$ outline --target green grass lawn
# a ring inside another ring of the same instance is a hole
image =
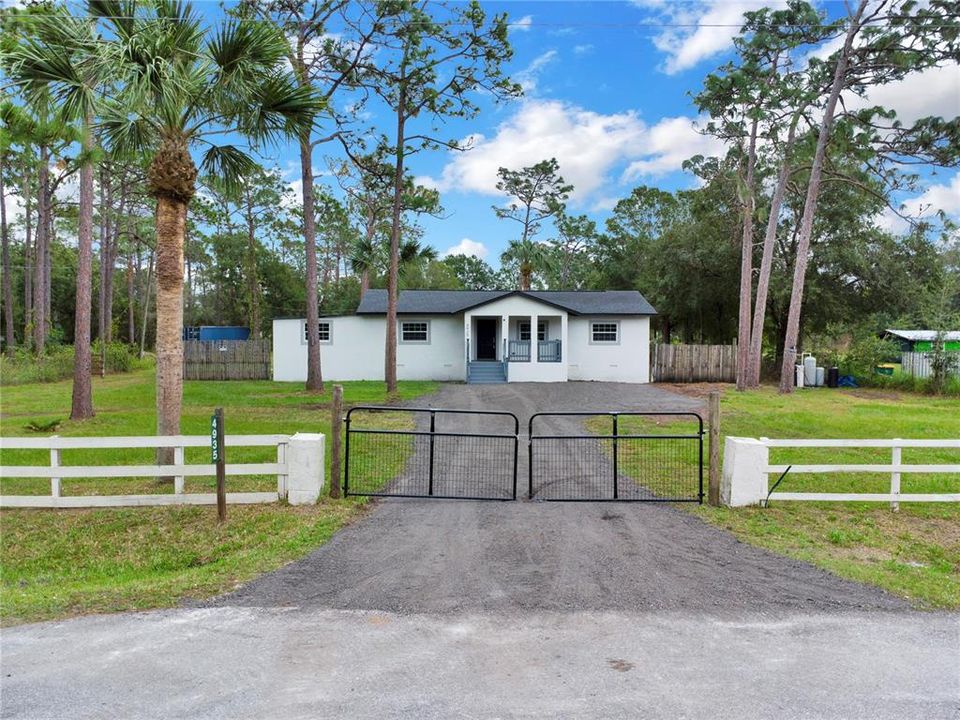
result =
[[[362,510],[363,501],[354,498],[298,508],[282,505],[229,506],[227,524],[217,527],[215,508],[201,507],[86,510],[0,510],[0,622],[7,624],[89,613],[171,606],[184,597],[208,597],[311,551]],[[94,379],[95,419],[69,422],[70,381],[0,388],[0,433],[4,436],[44,436],[26,429],[29,423],[62,422],[56,433],[62,436],[155,435],[154,374],[149,370]],[[249,382],[185,382],[182,433],[207,435],[212,409],[223,406],[227,434],[291,434],[298,431],[330,434],[330,386],[321,395],[307,394],[299,383]],[[64,479],[63,494],[171,493],[172,485],[150,478]],[[62,464],[122,464],[155,461],[152,450],[64,450]],[[343,382],[345,405],[385,404],[383,382]],[[49,494],[49,480],[0,478],[2,494]],[[228,448],[229,462],[275,462],[274,448]],[[228,490],[275,490],[276,477],[228,477]],[[48,464],[48,451],[4,451],[2,464]],[[435,382],[401,382],[399,399],[410,399],[435,390]],[[213,478],[187,478],[186,492],[212,491]],[[398,473],[406,459],[400,452],[380,463],[380,470]],[[398,427],[410,423],[409,418],[383,412],[376,421]],[[208,448],[187,449],[187,462],[209,462]],[[361,447],[355,462],[370,464]]]
[[[919,608],[960,608],[960,503],[902,503],[897,513],[887,503],[816,503],[775,501],[767,508],[734,509],[683,505],[705,521],[727,529],[743,541],[814,564],[848,578],[877,585],[911,600]],[[796,438],[960,438],[960,400],[874,390],[808,390],[782,397],[772,387],[741,394],[727,387],[721,399],[721,434],[751,437]],[[787,492],[889,492],[889,474],[788,474],[777,490]],[[890,463],[890,449],[808,449],[776,448],[770,451],[771,464]],[[960,475],[903,474],[901,492],[960,493]],[[960,463],[960,451],[951,449],[905,449],[902,456],[905,463]],[[653,421],[623,420],[628,431],[666,433],[693,429],[689,423],[662,418]],[[687,386],[683,391],[696,392],[698,386]]]

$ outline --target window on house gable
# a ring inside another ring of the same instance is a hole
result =
[[[619,340],[618,333],[619,325],[615,322],[595,322],[591,324],[591,341],[594,343],[617,343]]]

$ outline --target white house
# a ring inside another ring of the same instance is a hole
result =
[[[560,382],[570,380],[587,380],[644,383],[649,381],[650,317],[657,312],[637,291],[481,291],[405,290],[398,295],[397,362],[398,379],[481,382]],[[319,323],[323,376],[337,380],[383,380],[387,291],[368,289],[354,315],[322,317]],[[304,318],[273,320],[273,379],[279,381],[305,381],[307,372],[306,324]]]

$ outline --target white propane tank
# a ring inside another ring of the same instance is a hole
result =
[[[796,375],[796,388],[804,388],[804,370],[803,365],[795,365]]]
[[[823,387],[825,383],[825,367],[816,367],[816,387]]]
[[[803,360],[804,376],[804,385],[807,386],[812,387],[816,385],[816,361],[814,357],[808,354]]]

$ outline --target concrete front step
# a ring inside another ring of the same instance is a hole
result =
[[[475,384],[485,383],[489,384],[507,382],[502,364],[493,362],[472,362],[468,364],[467,382]]]

